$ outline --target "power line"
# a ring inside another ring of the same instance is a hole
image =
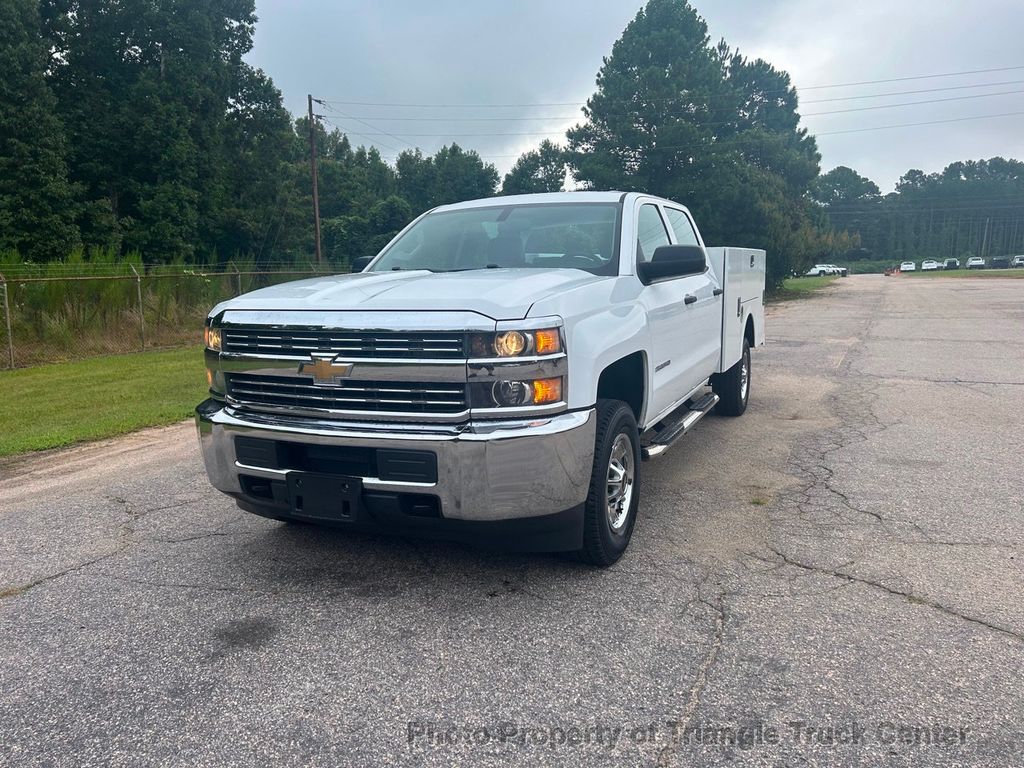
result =
[[[995,196],[979,196],[969,195],[963,198],[964,203],[983,205],[995,205],[1006,204],[1010,206],[1024,206],[1024,191],[1014,194],[1006,194]],[[906,192],[900,193],[895,192],[887,194],[906,199],[906,204],[914,204],[924,208],[937,205],[941,206],[953,202],[949,197],[944,195],[920,196],[912,189],[908,189]],[[885,195],[879,195],[869,200],[856,200],[850,202],[866,206],[863,210],[876,200],[882,202],[887,202]],[[968,181],[960,183],[971,183]]]
[[[1015,90],[984,94],[976,94],[963,96],[913,101],[894,104],[876,105],[815,113],[807,113],[800,117],[811,117],[836,114],[877,110],[882,109],[958,101],[997,96],[1017,94],[1024,92],[1024,90]]]
[[[452,116],[440,117],[436,116],[418,117],[377,115],[369,116],[360,116],[364,119],[375,120],[411,122],[493,122],[514,122],[544,120],[560,121],[580,119],[581,115],[560,116],[506,117],[470,117]]]
[[[993,120],[999,118],[1020,117],[1024,112],[1006,112],[995,115],[979,115],[963,118],[953,118],[945,120],[929,120],[918,123],[901,123],[894,125],[881,125],[864,128],[853,128],[837,131],[825,131],[811,134],[815,136],[833,136],[846,133],[866,133],[872,131],[886,131],[898,128],[915,128],[933,125],[941,125],[947,123],[961,123],[973,120]],[[691,144],[670,144],[665,146],[656,146],[657,150],[684,150]],[[486,159],[509,158],[517,158],[523,153],[513,153],[504,155],[487,155]],[[511,134],[482,134],[485,135],[523,135],[515,133]],[[458,135],[456,134],[436,134],[440,136]],[[470,134],[457,134],[461,135],[472,135]]]
[[[382,131],[377,127],[360,119],[351,117],[339,111],[338,114],[345,119],[351,119],[375,131],[379,131],[383,135],[394,139],[405,144],[411,148],[416,149],[413,145],[404,139],[385,131]],[[314,101],[321,106],[325,106],[323,101],[319,99],[315,99]]]
[[[1022,84],[1024,80],[1012,80],[987,83],[979,83],[966,85],[948,86],[940,88],[920,89],[853,96],[833,97],[823,99],[801,100],[801,104],[809,104],[856,100],[904,95],[912,95],[924,93],[931,93],[979,88]]]
[[[365,134],[355,132],[350,130],[344,126],[334,122],[324,115],[318,115],[318,117],[327,123],[342,131],[344,135],[357,136],[365,139],[372,145],[378,144],[383,147],[391,150],[396,153],[400,153],[404,151],[385,143],[377,140],[372,137]]]
[[[523,122],[547,120],[560,121],[579,119],[581,115],[521,116],[482,117],[476,116],[401,116],[379,115],[345,115],[335,109],[335,114],[357,120],[377,120],[401,122]],[[841,97],[802,101],[804,105],[808,104],[840,102],[914,94],[943,92],[953,90],[959,90],[1022,84],[1024,80],[1008,81],[955,86],[941,88],[925,89]],[[999,93],[974,95],[960,98],[975,98],[1016,93],[1021,91],[1010,91]],[[734,110],[732,105],[711,111],[725,111]],[[866,107],[865,109],[880,108],[899,105],[884,105],[880,107]],[[925,101],[909,103],[933,103]],[[330,113],[332,108],[326,107]]]
[[[1017,210],[1021,212],[1015,215],[1007,214],[1012,217],[1024,216],[1024,199],[1019,204],[999,205],[973,205],[971,200],[965,200],[966,204],[961,206],[949,201],[943,206],[918,206],[909,201],[904,203],[898,199],[893,200],[879,201],[874,208],[831,210],[827,207],[823,209],[829,216],[862,216],[876,214],[881,212],[902,214],[909,213],[964,213],[1009,210]]]
[[[814,133],[814,137],[821,136],[895,129],[899,128],[916,127],[976,120],[992,119],[1024,115],[1024,111],[987,115],[981,115],[958,118],[881,126]],[[655,149],[685,149],[692,145],[668,145],[656,147]],[[521,153],[499,155],[488,155],[488,158],[497,158],[518,157]]]
[[[354,120],[376,120],[410,122],[498,122],[561,121],[578,120],[581,115],[543,116],[511,116],[493,117],[433,116],[419,117],[379,115],[367,116],[346,115],[336,110],[337,115]],[[1019,89],[999,92],[889,104],[869,106],[815,113],[804,113],[801,117],[808,117],[918,105],[1016,94],[1024,92],[1024,90]],[[926,93],[967,88],[988,87],[1003,84],[1024,84],[1024,80],[979,85],[959,86],[949,89],[931,89],[828,99],[804,102],[804,104],[856,100],[905,94]],[[710,109],[711,113],[734,111],[734,105]],[[705,120],[699,124],[710,124]],[[721,121],[725,123],[732,121]]]
[[[325,98],[317,102],[355,106],[369,106],[423,108],[427,107],[446,108],[512,108],[582,106],[586,101],[566,102],[526,103],[478,103],[444,104],[352,101],[332,98]],[[945,73],[940,73],[864,81],[799,87],[793,87],[796,91],[817,90],[908,81],[1018,70],[1024,69],[1024,65]],[[766,93],[787,93],[790,89],[786,90]]]
[[[935,99],[922,100],[884,105],[875,105],[807,114],[801,115],[801,118],[853,113],[867,111],[942,103],[1024,93],[1024,90],[1018,89],[1010,91]],[[559,129],[540,131],[489,132],[435,133],[402,133],[398,135],[383,131],[379,134],[409,143],[398,137],[425,138],[499,137],[524,136],[547,136]],[[726,125],[734,123],[733,119],[727,120],[713,120],[687,121],[687,125],[698,126]],[[359,120],[358,122],[373,128],[369,123]],[[830,135],[827,133],[819,133],[815,135]],[[370,133],[365,136],[379,135]]]
[[[948,119],[927,121],[923,122],[898,124],[885,126],[878,126],[866,128],[850,129],[825,132],[816,132],[814,136],[823,136],[834,135],[911,127],[916,127],[985,119],[992,119],[1013,116],[1017,116],[1024,115],[1024,111],[1018,111],[991,115],[982,115]]]
[[[980,74],[1024,69],[1024,64],[1015,66],[946,73],[941,73],[885,79],[835,84],[803,87],[799,90],[818,90],[823,89],[887,83],[958,76],[973,74]]]

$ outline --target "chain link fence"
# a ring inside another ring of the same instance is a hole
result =
[[[204,319],[211,308],[218,302],[261,287],[306,277],[339,272],[331,266],[285,267],[270,269],[239,269],[230,267],[213,271],[190,268],[125,264],[114,274],[52,274],[54,269],[42,270],[0,273],[0,369],[11,369],[97,356],[195,345],[202,344]]]

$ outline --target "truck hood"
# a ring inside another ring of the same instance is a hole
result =
[[[409,271],[366,273],[321,277],[291,282],[254,291],[218,305],[211,314],[215,315],[225,310],[325,310],[400,311],[404,310],[473,311],[496,320],[522,319],[526,317],[532,305],[536,302],[586,284],[609,279],[574,269],[528,269],[492,269],[450,272]]]

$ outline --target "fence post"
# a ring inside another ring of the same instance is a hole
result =
[[[136,277],[138,305],[140,317],[140,324],[141,346],[143,352],[145,349],[146,343],[143,298],[142,300],[141,280],[141,275],[135,268],[133,264],[129,263],[130,268]]]
[[[241,275],[236,265],[232,262],[232,268],[234,269],[236,276],[236,285],[237,295],[241,295],[242,293]]]
[[[9,368],[13,370],[15,366],[14,361],[14,357],[12,327],[10,314],[7,282],[2,273],[0,273],[0,285],[3,289],[3,305],[7,338]]]

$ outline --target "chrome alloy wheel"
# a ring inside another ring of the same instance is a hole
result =
[[[749,383],[749,352],[746,352],[743,356],[741,361],[740,376],[740,395],[741,401],[746,401]]]
[[[611,531],[616,534],[621,533],[626,524],[630,510],[635,478],[635,457],[632,443],[628,435],[620,433],[616,437],[611,449],[607,473],[606,492],[606,513]]]

